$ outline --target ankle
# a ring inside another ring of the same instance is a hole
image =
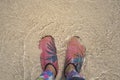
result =
[[[46,68],[46,70],[48,70],[52,72],[53,72],[54,75],[56,75],[56,73],[55,69],[52,65],[48,65]]]
[[[70,64],[69,64],[66,69],[65,72],[65,74],[70,72],[74,70],[75,70],[75,69],[74,65]]]

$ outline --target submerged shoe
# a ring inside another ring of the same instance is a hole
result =
[[[55,69],[56,73],[55,78],[58,72],[58,61],[56,53],[57,53],[56,50],[55,43],[54,42],[54,38],[51,36],[46,36],[42,38],[39,43],[39,47],[42,51],[42,52],[40,56],[41,64],[43,71],[46,70],[47,65],[52,65]]]
[[[65,71],[69,64],[72,64],[75,68],[75,70],[79,73],[81,69],[85,54],[85,47],[79,43],[78,38],[80,37],[75,36],[71,38],[67,46],[66,56],[65,65],[64,74],[66,78]]]

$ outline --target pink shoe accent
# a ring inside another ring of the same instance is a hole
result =
[[[46,36],[42,38],[39,43],[39,47],[42,51],[41,56],[40,54],[41,65],[43,70],[45,70],[47,65],[51,64],[52,66],[53,64],[54,69],[55,67],[56,73],[58,73],[58,61],[56,53],[57,53],[56,50],[55,43],[54,42],[54,38],[51,36]],[[57,75],[57,74],[56,74],[56,75]]]

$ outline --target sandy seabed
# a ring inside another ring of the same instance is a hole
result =
[[[0,0],[0,80],[34,80],[39,76],[42,71],[41,69],[39,56],[41,51],[38,49],[38,45],[39,41],[43,36],[47,35],[51,35],[55,38],[55,42],[57,47],[57,56],[58,54],[60,68],[59,69],[59,73],[56,80],[63,80],[61,77],[63,69],[65,56],[66,46],[66,44],[71,36],[78,36],[80,37],[80,41],[85,45],[86,49],[86,55],[84,64],[81,72],[86,78],[86,80],[120,80],[120,0]]]

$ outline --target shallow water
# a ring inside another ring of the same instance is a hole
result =
[[[65,52],[66,48],[66,44],[70,37],[75,36],[80,36],[80,41],[85,45],[86,49],[86,55],[84,65],[81,72],[86,78],[86,80],[119,80],[120,78],[120,47],[120,42],[119,44],[120,38],[120,1],[118,0],[62,0],[0,0],[0,80],[34,80],[39,76],[42,71],[41,69],[39,56],[41,51],[38,48],[39,41],[43,36],[47,35],[51,35],[55,38],[55,42],[57,47],[57,56],[58,54],[60,68],[59,69],[59,73],[56,80],[62,79],[61,77],[64,64]]]

